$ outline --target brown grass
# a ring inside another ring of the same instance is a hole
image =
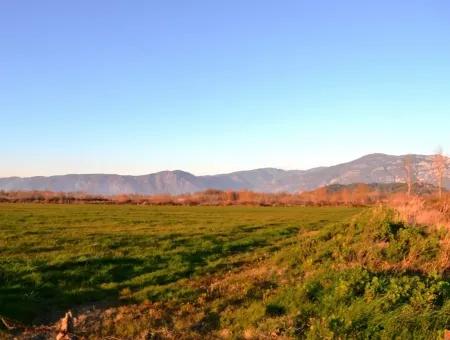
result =
[[[439,228],[441,227],[450,228],[450,193],[445,193],[440,200],[435,196],[410,196],[403,194],[392,195],[388,202],[391,207],[395,208],[401,220],[409,224],[414,224],[432,226]]]

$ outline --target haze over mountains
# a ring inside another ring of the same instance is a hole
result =
[[[108,174],[72,174],[59,176],[22,178],[16,177],[0,178],[0,190],[12,191],[17,190],[46,190],[58,192],[83,192],[93,194],[111,195],[120,194],[177,194],[193,192],[209,189],[232,190],[240,190],[245,189],[261,192],[294,192],[310,190],[326,185],[335,184],[368,183],[385,183],[404,182],[405,173],[404,168],[404,156],[396,156],[376,153],[364,156],[353,161],[333,166],[315,168],[307,170],[284,170],[273,168],[266,168],[215,175],[203,176],[197,176],[180,170],[172,171],[164,171],[147,175],[137,176],[112,175]],[[434,183],[432,168],[432,156],[420,155],[412,155],[414,162],[417,181],[428,183]],[[450,180],[448,173],[444,185],[449,188]]]

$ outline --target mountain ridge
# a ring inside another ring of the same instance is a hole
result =
[[[95,174],[73,174],[48,176],[19,177],[15,176],[0,178],[0,190],[10,191],[21,190],[46,190],[58,192],[83,192],[91,194],[113,195],[118,194],[181,194],[209,189],[230,190],[250,190],[262,192],[295,192],[309,190],[322,186],[336,184],[367,183],[395,183],[404,181],[403,161],[406,155],[397,156],[380,153],[372,153],[351,161],[329,166],[317,167],[305,170],[285,170],[272,167],[238,171],[213,175],[202,175],[198,176],[182,170],[166,170],[144,175]],[[418,182],[433,183],[432,164],[432,155],[423,155],[413,154],[409,156],[414,160],[415,170]],[[449,174],[447,174],[444,183],[447,188],[450,183]]]

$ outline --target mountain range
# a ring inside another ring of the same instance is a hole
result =
[[[119,194],[178,194],[201,191],[208,189],[233,190],[241,190],[246,189],[259,192],[296,192],[310,190],[326,185],[337,184],[366,183],[392,183],[405,181],[404,156],[397,156],[378,153],[366,155],[353,161],[332,166],[315,168],[307,170],[284,170],[273,168],[265,168],[214,175],[196,176],[190,173],[178,170],[172,171],[164,171],[146,175],[137,176],[106,174],[73,174],[45,177],[29,177],[25,178],[17,177],[0,178],[0,190],[10,191],[25,190],[46,190],[58,192],[82,192],[92,194],[112,195]],[[413,161],[416,180],[425,183],[434,183],[435,179],[433,175],[433,156],[423,155],[409,155]],[[447,174],[444,183],[447,189],[450,185],[449,174]]]

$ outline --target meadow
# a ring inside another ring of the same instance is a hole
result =
[[[450,282],[448,278],[450,244],[447,230],[407,224],[397,220],[393,211],[384,208],[312,207],[194,207],[111,205],[0,204],[0,316],[28,325],[52,324],[70,308],[76,316],[75,331],[79,337],[132,339],[139,338],[381,338],[436,338],[450,327]],[[3,329],[0,333],[8,337],[8,331]]]

